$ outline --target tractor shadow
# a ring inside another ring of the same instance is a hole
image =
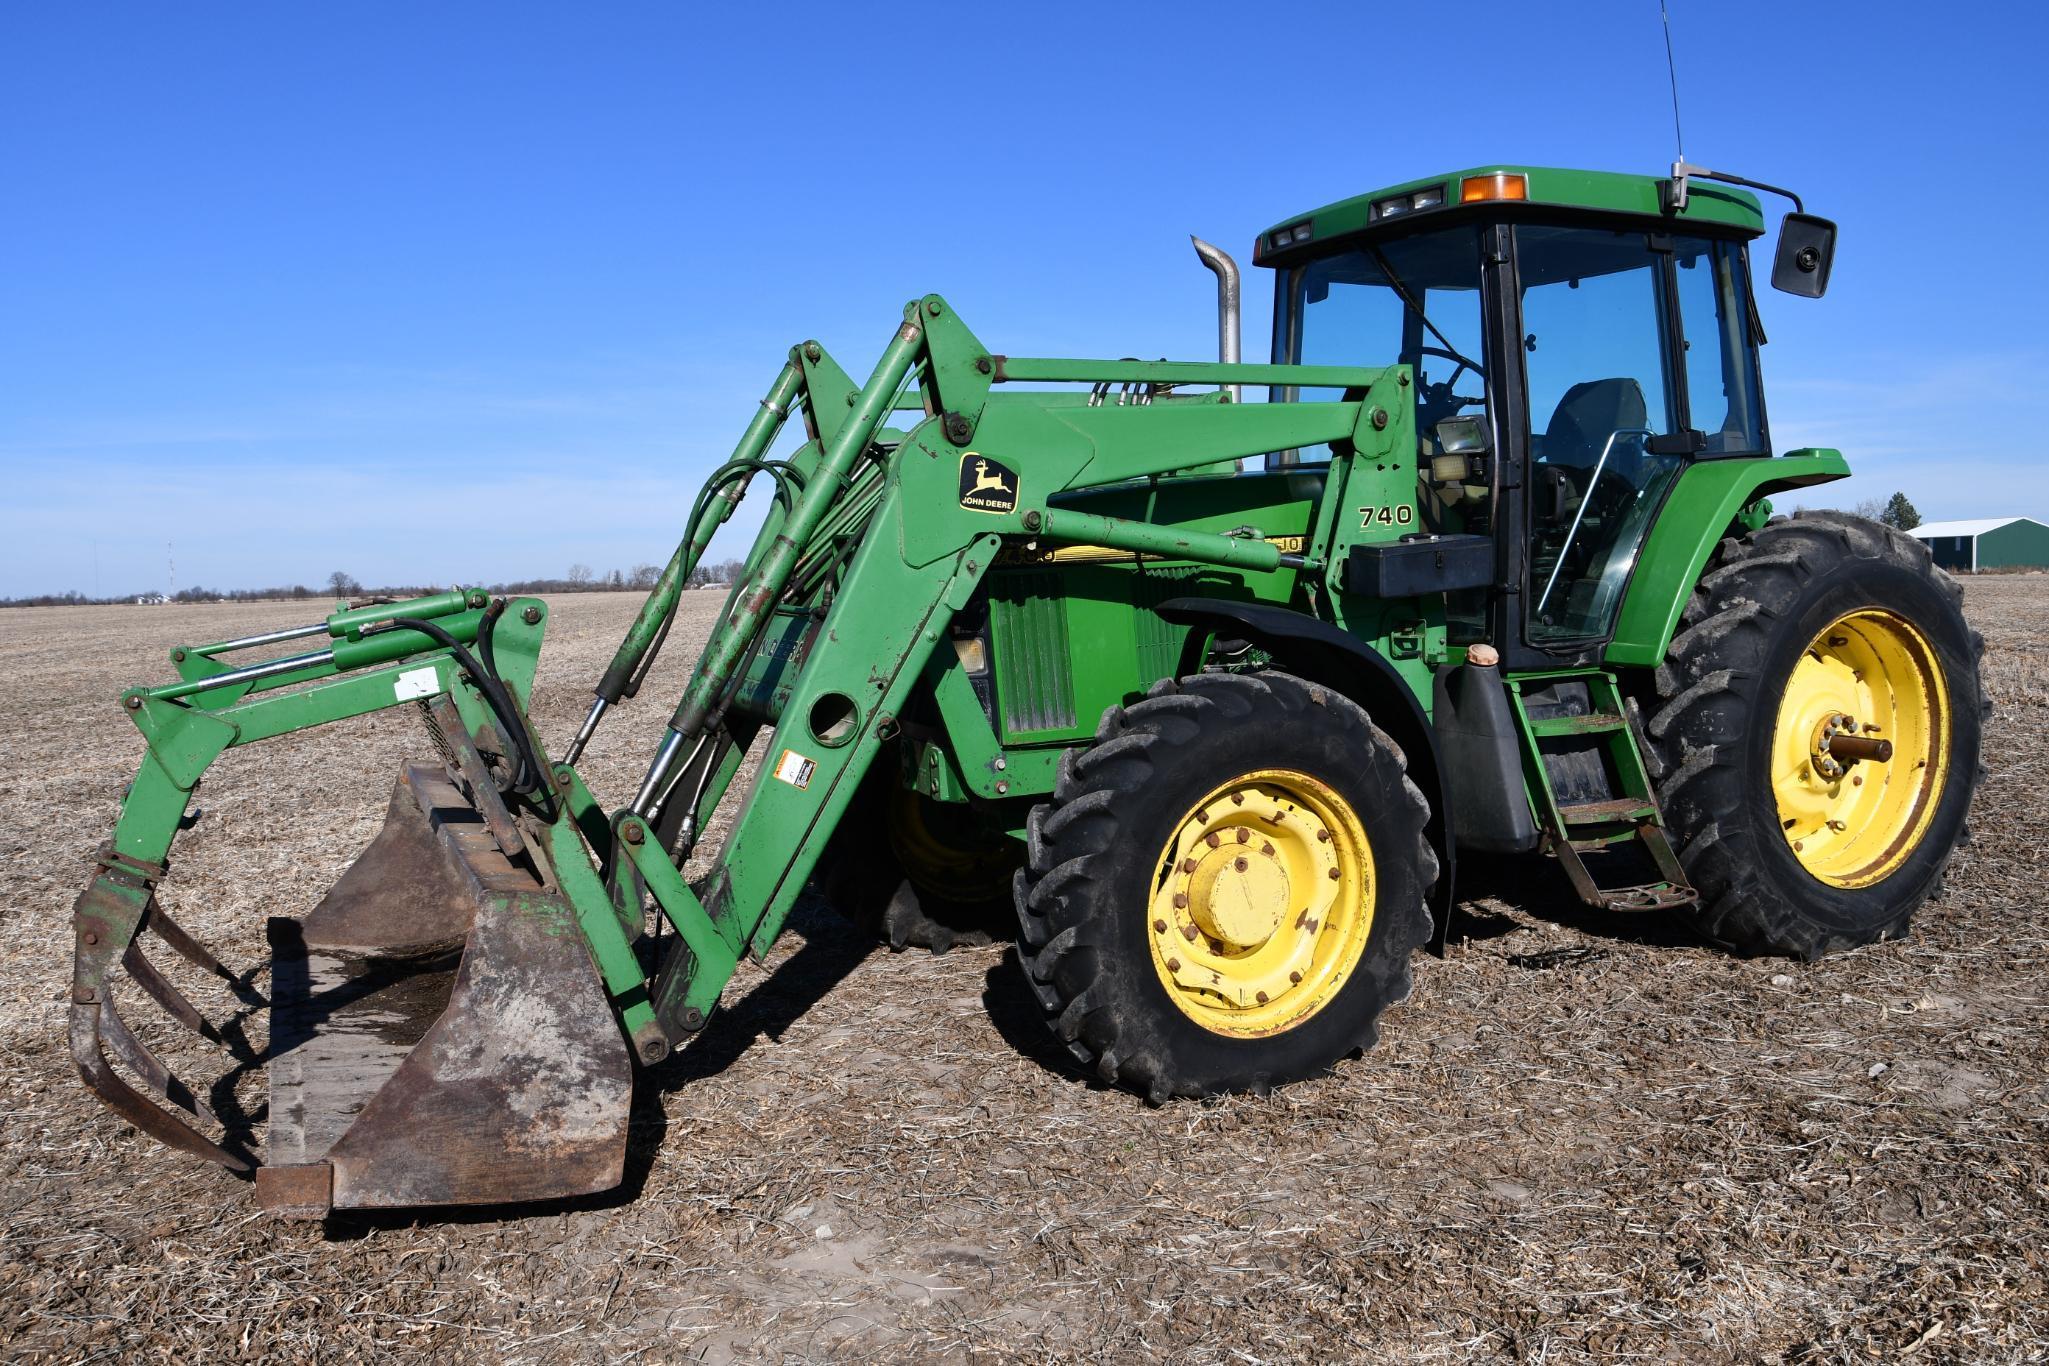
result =
[[[792,911],[787,928],[802,943],[743,997],[713,1013],[706,1029],[658,1065],[640,1070],[633,1089],[623,1174],[619,1186],[592,1195],[506,1205],[336,1212],[325,1218],[324,1235],[328,1241],[353,1241],[380,1230],[499,1222],[617,1208],[633,1203],[642,1196],[669,1128],[663,1101],[669,1094],[727,1070],[763,1038],[774,1040],[843,981],[878,945],[829,907],[808,896]]]
[[[618,1208],[641,1198],[669,1128],[663,1100],[671,1093],[726,1071],[763,1039],[774,1040],[823,999],[880,946],[824,903],[808,895],[792,913],[788,927],[802,943],[742,998],[715,1013],[706,1030],[660,1064],[643,1070],[634,1089],[622,1183],[610,1190],[588,1196],[523,1204],[391,1211],[346,1211],[328,1215],[323,1232],[328,1241],[354,1241],[379,1230],[470,1224]],[[1574,931],[1594,941],[1661,948],[1697,946],[1701,941],[1673,916],[1610,914],[1580,903],[1562,873],[1532,858],[1469,856],[1459,864],[1459,904],[1453,908],[1449,942],[1473,944],[1511,935],[1534,920]],[[982,1001],[992,1025],[1010,1048],[1056,1075],[1101,1091],[1113,1089],[1075,1058],[1050,1028],[1012,942],[984,975]],[[1597,943],[1536,953],[1503,955],[1517,966],[1537,970],[1567,967],[1608,953]]]
[[[1083,1066],[1053,1031],[1026,976],[1016,943],[1007,944],[1001,958],[991,965],[984,979],[982,1001],[990,1021],[1002,1039],[1019,1055],[1064,1078],[1081,1081],[1098,1090],[1111,1090],[1097,1075]]]
[[[1467,854],[1458,862],[1458,904],[1453,908],[1447,938],[1450,945],[1473,944],[1504,937],[1526,927],[1525,920],[1540,922],[1613,944],[1663,948],[1698,947],[1702,942],[1683,920],[1668,912],[1613,912],[1589,906],[1578,898],[1563,870],[1551,860],[1537,856]],[[1554,966],[1553,962],[1532,962],[1522,966]],[[1625,880],[1607,876],[1608,883]]]
[[[1534,971],[1567,969],[1602,959],[1622,945],[1658,949],[1699,947],[1703,941],[1682,921],[1671,914],[1610,912],[1587,906],[1576,895],[1562,869],[1538,856],[1467,855],[1458,865],[1458,902],[1451,910],[1448,946],[1475,946],[1528,930],[1532,921],[1572,931],[1587,942],[1524,953],[1500,953],[1512,966]],[[1113,1089],[1074,1057],[1051,1029],[1027,977],[1014,942],[986,974],[982,999],[992,1024],[1011,1049],[1060,1077],[1083,1082],[1096,1091]]]

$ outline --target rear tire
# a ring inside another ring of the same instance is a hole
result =
[[[1396,746],[1357,705],[1336,692],[1283,673],[1215,674],[1161,681],[1141,702],[1105,713],[1092,746],[1063,758],[1055,793],[1030,816],[1028,860],[1014,882],[1025,972],[1054,1030],[1084,1066],[1161,1104],[1169,1097],[1263,1090],[1315,1074],[1374,1045],[1380,1013],[1410,994],[1410,957],[1433,930],[1425,899],[1437,877],[1437,859],[1423,835],[1429,811]]]
[[[1781,954],[1803,959],[1905,934],[1913,911],[1938,889],[1983,773],[1979,751],[1986,706],[1978,671],[1984,643],[1961,615],[1961,586],[1933,565],[1925,545],[1872,521],[1834,512],[1808,512],[1723,542],[1689,602],[1656,683],[1658,700],[1646,729],[1659,798],[1682,863],[1702,898],[1691,916],[1705,937],[1739,952]],[[1862,711],[1856,735],[1899,734],[1900,752],[1887,762],[1838,763],[1821,743],[1836,734],[1832,717]]]

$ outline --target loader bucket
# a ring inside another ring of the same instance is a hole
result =
[[[175,1147],[254,1175],[259,1204],[284,1216],[319,1217],[334,1209],[506,1203],[595,1193],[620,1183],[633,1078],[631,1060],[584,939],[547,863],[531,847],[511,858],[502,845],[520,843],[501,805],[486,816],[440,766],[408,765],[395,785],[384,828],[305,919],[272,919],[269,1048],[261,1058],[243,1046],[244,1063],[268,1063],[269,1102],[267,1148],[259,1166],[231,1134],[215,1142],[196,1127],[218,1123],[205,1097],[175,1077],[127,1027],[94,956],[117,940],[122,898],[140,909],[139,923],[198,965],[237,985],[247,1002],[261,999],[164,915],[152,892],[161,870],[103,854],[104,872],[80,903],[81,978],[90,988],[74,994],[71,1040],[75,1063],[88,1086],[137,1126]],[[216,1041],[229,1042],[151,964],[136,937],[118,958],[129,978],[180,1022]]]
[[[265,1162],[256,1175],[259,1204],[285,1214],[320,1215],[330,1209],[517,1202],[598,1192],[621,1181],[632,1083],[631,1061],[571,909],[541,862],[509,859],[479,812],[440,768],[410,764],[396,782],[385,825],[374,841],[305,920],[273,919],[269,1134]]]

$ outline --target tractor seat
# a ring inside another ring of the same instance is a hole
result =
[[[1543,437],[1541,463],[1588,469],[1598,460],[1611,435],[1618,430],[1647,426],[1647,404],[1637,379],[1621,377],[1581,382],[1568,389],[1560,399]]]

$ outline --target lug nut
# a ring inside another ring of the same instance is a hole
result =
[[[1155,919],[1153,923],[1153,929],[1155,933],[1165,933],[1168,928],[1168,922],[1163,919]]]
[[[1338,880],[1342,877],[1340,869],[1333,867],[1327,871],[1329,880]]]
[[[1166,967],[1170,973],[1175,973],[1180,971],[1181,967],[1180,959],[1171,957],[1167,960]]]

